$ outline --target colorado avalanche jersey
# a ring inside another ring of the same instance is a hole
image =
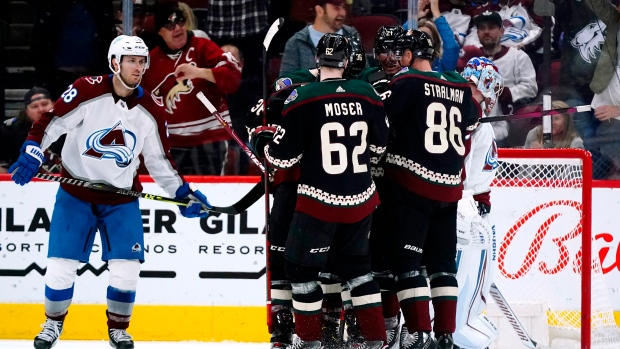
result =
[[[471,136],[471,148],[465,159],[465,164],[464,166],[466,175],[463,183],[465,192],[470,195],[474,195],[475,201],[481,201],[490,206],[490,185],[494,178],[498,165],[498,153],[494,135],[493,127],[488,123],[484,123],[479,125]]]
[[[385,108],[390,121],[391,137],[385,159],[385,177],[417,194],[437,201],[450,202],[458,201],[462,195],[462,170],[466,149],[465,140],[474,129],[481,114],[479,106],[472,97],[472,93],[466,80],[455,72],[423,72],[413,69],[409,69],[396,74],[390,83],[391,96],[385,100]]]
[[[63,134],[68,134],[62,151],[63,176],[138,191],[143,191],[137,173],[140,162],[139,155],[143,155],[145,165],[153,178],[172,198],[183,181],[169,155],[169,141],[167,135],[164,110],[139,86],[131,97],[121,98],[114,93],[112,83],[112,75],[107,76],[83,77],[74,81],[55,103],[53,109],[42,116],[33,126],[27,139],[39,143],[44,150]],[[128,202],[135,198],[65,184],[61,184],[62,188],[79,199],[96,204],[116,204]]]
[[[284,103],[282,123],[270,144],[265,147],[266,158],[271,165],[279,169],[288,169],[299,163],[301,173],[297,191],[298,197],[296,210],[305,213],[323,221],[347,223],[357,222],[371,213],[380,202],[370,175],[371,156],[375,160],[385,151],[388,135],[388,125],[381,100],[370,84],[359,80],[330,79],[320,82],[312,83],[295,89]]]
[[[231,123],[228,107],[225,98],[226,94],[236,92],[240,84],[241,76],[241,68],[235,58],[229,53],[225,53],[214,43],[208,39],[195,37],[190,35],[185,47],[175,53],[165,52],[160,45],[150,52],[150,67],[143,76],[142,85],[147,90],[151,92],[157,102],[164,106],[167,116],[171,144],[175,147],[190,147],[208,143],[232,139],[214,116],[203,105],[195,95],[201,91],[217,109],[220,114],[227,122]],[[185,63],[191,64],[201,68],[211,68],[216,84],[202,79],[176,81],[174,73],[177,67]]]

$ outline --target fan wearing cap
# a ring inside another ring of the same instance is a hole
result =
[[[7,173],[7,168],[19,157],[21,145],[23,144],[33,123],[39,119],[43,113],[49,111],[54,106],[49,91],[40,87],[33,87],[24,95],[24,107],[19,113],[17,117],[5,120],[0,125],[0,173]]]
[[[316,48],[323,35],[327,33],[336,33],[351,38],[359,38],[359,33],[355,28],[345,25],[344,22],[346,15],[345,0],[315,0],[314,5],[314,9],[315,13],[314,22],[294,34],[286,43],[282,58],[279,75],[283,76],[302,69],[311,69],[315,68],[315,55],[318,53]]]
[[[43,150],[64,134],[66,139],[62,152],[62,176],[140,192],[142,188],[137,172],[142,161],[156,182],[170,196],[183,199],[199,200],[179,209],[184,218],[207,217],[210,206],[204,194],[188,183],[177,172],[169,154],[169,141],[167,136],[165,111],[139,84],[144,72],[149,66],[148,50],[141,38],[122,35],[112,40],[108,52],[108,62],[112,74],[79,78],[70,85],[49,111],[45,112],[33,124],[15,162],[9,168],[13,181],[20,185],[28,184],[38,172],[44,160]],[[101,234],[102,260],[108,263],[110,276],[106,294],[107,307],[106,312],[109,342],[114,349],[134,349],[132,338],[127,332],[132,315],[141,265],[145,258],[141,212],[137,198],[68,184],[70,180],[61,183],[56,196],[53,216],[50,223],[44,298],[45,320],[41,332],[34,338],[34,348],[49,349],[55,345],[63,331],[64,324],[74,293],[74,282],[79,264],[88,262],[97,231]],[[46,97],[44,93],[30,95],[29,105]]]
[[[537,96],[538,88],[536,81],[536,72],[529,56],[523,51],[513,47],[502,45],[500,41],[504,31],[502,18],[498,12],[486,11],[474,18],[474,23],[477,28],[477,34],[481,44],[481,48],[471,45],[463,47],[456,69],[462,70],[470,59],[474,57],[485,57],[493,61],[501,73],[504,84],[504,88],[498,98],[498,102],[489,115],[511,114],[516,110],[528,103]],[[496,140],[499,146],[511,146],[504,141],[509,133],[508,121],[493,122]]]
[[[221,175],[226,154],[227,143],[231,138],[223,127],[205,107],[195,95],[201,91],[217,109],[220,115],[230,124],[231,120],[225,96],[238,90],[241,80],[241,68],[235,57],[229,52],[225,52],[211,40],[197,37],[185,27],[186,19],[176,0],[157,4],[154,10],[156,29],[160,37],[160,44],[150,53],[151,67],[145,74],[142,84],[150,92],[157,103],[163,106],[167,115],[171,146],[171,154],[178,166],[181,173],[203,175]]]

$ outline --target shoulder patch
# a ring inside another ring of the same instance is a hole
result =
[[[298,95],[297,89],[296,89],[291,92],[291,93],[285,101],[284,104],[287,104],[297,99]]]
[[[93,76],[91,77],[86,77],[85,79],[88,83],[93,84],[91,85],[97,84],[102,82],[102,76]]]
[[[292,80],[289,78],[281,78],[277,80],[275,84],[275,90],[278,91],[292,85]]]

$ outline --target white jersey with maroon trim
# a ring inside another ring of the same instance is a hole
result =
[[[34,124],[27,139],[41,144],[41,148],[45,149],[62,135],[67,135],[62,152],[63,176],[139,191],[143,190],[136,175],[140,162],[139,155],[143,155],[145,165],[153,178],[172,198],[183,181],[169,155],[169,142],[166,128],[164,110],[139,86],[131,97],[119,98],[114,92],[112,84],[112,75],[108,76],[86,77],[75,80],[55,103],[51,111],[43,114],[40,120]],[[97,204],[115,204],[127,202],[136,199],[70,185],[60,184],[66,191],[79,199]]]

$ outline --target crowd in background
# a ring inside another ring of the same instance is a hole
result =
[[[255,175],[260,173],[236,143],[215,122],[206,117],[207,109],[182,107],[183,88],[209,90],[220,113],[231,121],[233,129],[241,139],[247,139],[245,116],[262,96],[264,66],[270,83],[279,75],[299,69],[314,69],[314,39],[329,31],[358,37],[365,32],[352,26],[356,18],[374,15],[377,21],[383,20],[381,14],[394,18],[407,28],[407,0],[188,0],[184,3],[161,0],[134,0],[132,34],[142,37],[153,55],[173,55],[191,46],[201,47],[203,57],[187,61],[186,80],[166,87],[165,75],[175,71],[163,71],[153,59],[143,82],[144,87],[161,97],[171,117],[172,151],[182,173],[209,175]],[[593,154],[595,179],[620,179],[620,83],[617,40],[620,18],[617,5],[609,0],[525,0],[508,1],[420,0],[417,25],[432,36],[440,56],[434,63],[434,70],[460,70],[471,56],[485,56],[494,61],[504,79],[505,87],[491,116],[542,110],[543,94],[551,94],[553,110],[592,104],[592,111],[553,116],[552,146],[556,148],[584,148]],[[10,142],[21,144],[18,139],[36,118],[33,105],[38,109],[52,106],[40,100],[56,100],[77,77],[107,74],[106,50],[111,40],[122,33],[122,4],[117,1],[83,0],[33,1],[36,12],[31,48],[35,63],[37,88],[24,96],[24,110],[17,118],[4,118],[0,128],[0,168],[7,169],[16,154]],[[542,117],[493,123],[496,139],[500,147],[540,148],[550,146],[542,141]],[[274,39],[268,53],[268,62],[263,62],[262,41],[270,23],[278,17],[286,18],[285,23]],[[376,65],[372,52],[367,49],[368,65]],[[193,69],[197,66],[210,72],[208,77]],[[49,153],[52,158],[60,154],[59,147]],[[551,65],[545,64],[545,53],[551,57]],[[230,61],[224,62],[219,58],[223,52]],[[544,41],[547,29],[551,40]],[[175,19],[169,16],[178,8]],[[150,78],[164,72],[164,77]]]

